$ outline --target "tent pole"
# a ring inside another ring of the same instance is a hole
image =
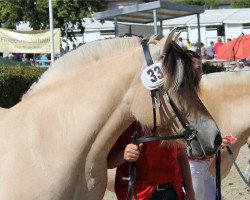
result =
[[[114,17],[114,25],[115,33],[115,37],[118,37],[118,22],[117,17]]]
[[[49,0],[49,13],[50,29],[50,41],[51,57],[51,65],[53,64],[54,60],[54,35],[53,31],[54,33],[53,28],[54,30],[53,23],[53,13],[52,0]]]
[[[200,15],[198,12],[197,17],[198,31],[198,52],[201,57],[201,40],[200,25]]]
[[[157,27],[157,13],[155,9],[153,11],[154,25],[154,33],[155,35],[158,34]]]

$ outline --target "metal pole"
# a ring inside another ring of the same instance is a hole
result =
[[[200,25],[200,15],[198,12],[197,17],[198,31],[198,52],[201,57],[201,40]]]
[[[154,25],[154,33],[155,35],[158,34],[157,25],[157,13],[155,9],[153,11]]]
[[[117,17],[114,17],[114,25],[115,33],[115,37],[118,37],[118,26]]]
[[[49,0],[49,12],[50,28],[50,42],[51,58],[51,65],[53,64],[54,60],[54,37],[53,28],[54,30],[53,23],[53,13],[52,0]]]
[[[159,34],[163,35],[163,22],[164,21],[160,20],[160,33]]]

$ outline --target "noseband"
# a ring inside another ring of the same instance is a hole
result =
[[[192,148],[190,144],[193,139],[197,139],[197,135],[198,131],[192,126],[190,124],[188,120],[180,114],[180,111],[170,96],[167,91],[164,91],[163,95],[169,103],[171,107],[184,129],[184,131],[180,134],[169,136],[159,136],[155,137],[153,136],[145,136],[139,137],[137,133],[134,134],[132,141],[132,143],[138,145],[141,143],[156,141],[166,140],[183,139],[186,141],[188,150]],[[138,200],[138,198],[136,192],[134,191],[135,187],[136,175],[136,171],[135,162],[131,162],[129,169],[129,185],[127,197],[127,200],[131,200],[133,197],[137,200]],[[156,132],[157,129],[156,124],[156,107],[160,108],[162,103],[160,99],[160,93],[159,89],[152,89],[151,92],[152,105],[153,113],[153,127],[152,132]],[[144,41],[143,40],[141,44],[143,49],[143,50],[146,61],[148,66],[154,64],[149,50],[148,43]]]

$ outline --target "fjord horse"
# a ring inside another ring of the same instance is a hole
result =
[[[139,38],[133,37],[99,41],[82,46],[58,59],[29,90],[23,97],[21,102],[9,109],[4,111],[0,121],[0,200],[7,200],[60,200],[99,200],[103,198],[107,182],[107,155],[121,133],[136,119],[144,126],[153,128],[152,111],[152,105],[150,93],[143,85],[140,79],[140,73],[146,66],[144,55]],[[191,59],[186,60],[179,68],[167,66],[166,61],[166,51],[170,45],[174,32],[172,31],[169,36],[148,45],[154,62],[163,62],[162,67],[166,78],[164,89],[169,91],[183,115],[190,119],[190,124],[198,130],[197,136],[201,142],[191,141],[192,150],[194,155],[204,154],[211,155],[216,152],[221,140],[218,128],[196,94],[195,76],[191,64]],[[166,105],[157,112],[157,129],[163,134],[172,134],[178,132],[181,126],[167,102],[163,101]]]
[[[239,153],[241,147],[247,143],[250,145],[250,109],[249,105],[250,99],[250,72],[245,71],[243,72],[226,72],[212,73],[207,75],[203,75],[200,84],[198,95],[201,100],[215,120],[219,127],[222,133],[231,135],[237,139],[236,143],[232,143],[230,147],[236,160]],[[231,169],[233,164],[230,159],[228,151],[224,148],[221,155],[221,177],[224,178],[227,176]],[[108,185],[107,189],[114,192],[114,183],[115,169],[113,169],[108,171],[109,177]],[[215,177],[215,159],[211,157],[210,171]],[[250,181],[250,159],[249,164],[245,171],[245,175],[248,182]]]
[[[246,144],[248,139],[250,136],[250,108],[249,104],[250,100],[250,71],[245,71],[243,72],[224,72],[214,73],[207,75],[203,76],[200,85],[200,91],[199,96],[201,100],[209,111],[215,120],[219,127],[222,133],[228,134],[232,134],[237,140],[235,143],[231,144],[231,149],[235,158],[237,158],[241,147]],[[228,154],[226,149],[222,151],[221,166],[221,172],[222,178],[226,177],[229,173],[233,163],[231,161]],[[213,158],[212,160],[210,170],[215,175],[215,162]]]

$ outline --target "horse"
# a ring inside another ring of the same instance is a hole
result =
[[[246,144],[248,139],[250,136],[250,111],[249,107],[250,97],[250,71],[245,71],[243,72],[222,72],[210,74],[205,76],[201,79],[199,97],[210,113],[218,125],[218,126],[222,133],[226,134],[230,134],[238,140],[231,144],[231,149],[233,153],[235,160],[239,153],[241,147]],[[230,159],[228,153],[226,149],[223,149],[221,156],[221,177],[224,178],[228,175],[233,164]],[[215,172],[215,161],[213,157],[210,166],[210,171],[214,176]]]
[[[198,95],[202,102],[208,110],[211,115],[217,124],[222,134],[229,134],[238,139],[236,141],[230,145],[230,149],[232,150],[234,157],[236,160],[239,153],[241,147],[247,143],[250,145],[250,110],[249,106],[250,98],[250,72],[245,71],[243,72],[222,72],[214,73],[203,75],[200,84]],[[221,178],[224,179],[229,173],[231,169],[233,164],[230,159],[228,151],[224,148],[221,152]],[[117,170],[113,169],[108,171],[108,183],[107,190],[114,191],[114,179],[116,171]],[[215,159],[214,157],[210,159],[210,170],[211,174],[215,177]],[[250,159],[249,161],[249,165],[245,171],[245,175],[248,181],[250,177]]]
[[[250,159],[249,157],[248,164],[248,165],[245,171],[245,177],[248,183],[250,184]],[[250,151],[250,138],[249,136],[247,143],[249,149]]]
[[[0,121],[0,199],[9,200],[28,200],[41,199],[66,200],[70,199],[75,200],[85,199],[92,200],[103,199],[107,182],[107,156],[110,150],[122,132],[135,120],[150,128],[154,126],[152,114],[152,101],[150,95],[150,91],[145,88],[140,79],[140,75],[146,64],[141,45],[141,39],[137,37],[130,38],[119,38],[102,41],[98,41],[84,45],[58,59],[40,78],[37,83],[33,84],[18,104],[5,111]],[[197,140],[191,141],[192,153],[197,155],[202,154],[211,155],[216,152],[221,142],[219,130],[211,116],[200,101],[197,95],[197,87],[191,59],[180,60],[182,67],[171,66],[167,62],[166,52],[171,45],[174,33],[174,29],[170,34],[157,42],[153,40],[148,44],[154,63],[161,62],[165,77],[162,91],[169,90],[171,95],[182,114],[190,120],[190,124],[198,130],[197,137],[202,141],[198,145]],[[162,106],[156,113],[157,121],[156,126],[161,135],[175,134],[180,131],[181,127],[180,123],[168,104],[161,94]]]

